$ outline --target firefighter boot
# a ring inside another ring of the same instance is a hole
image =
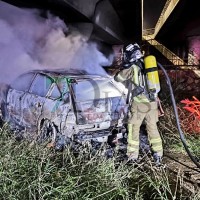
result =
[[[138,164],[139,161],[138,158],[136,158],[130,154],[126,154],[126,156],[124,158],[124,163],[131,164]]]
[[[156,166],[158,166],[158,167],[162,165],[162,157],[160,156],[156,153],[154,153],[153,156],[154,161]]]

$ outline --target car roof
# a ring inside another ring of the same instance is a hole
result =
[[[42,70],[33,70],[35,71],[31,71],[25,74],[34,73],[46,75],[50,77],[56,78],[57,77],[68,77],[74,79],[80,79],[78,80],[85,79],[102,80],[105,80],[110,78],[111,77],[107,76],[88,74],[86,71],[82,70],[69,70],[65,71],[60,70],[56,71]]]

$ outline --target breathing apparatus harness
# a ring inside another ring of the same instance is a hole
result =
[[[152,101],[156,101],[158,94],[160,90],[160,85],[159,81],[158,70],[156,60],[154,56],[148,56],[143,59],[144,56],[141,52],[139,45],[135,43],[136,44],[131,44],[126,47],[125,48],[123,53],[124,63],[124,68],[128,68],[133,67],[134,74],[133,79],[129,85],[128,87],[129,89],[129,93],[128,97],[132,92],[132,97],[135,97],[142,94],[146,96],[146,97],[150,102]],[[134,85],[133,89],[131,89],[131,85]]]
[[[133,66],[134,65],[138,66],[139,70],[139,71],[138,75],[142,76],[143,82],[144,84],[140,85],[133,82],[134,88],[131,92],[130,87],[129,85],[128,90],[128,95],[127,100],[129,100],[130,93],[132,92],[132,97],[137,96],[143,93],[150,101],[154,101],[157,97],[158,93],[160,90],[160,85],[158,71],[158,67],[162,70],[165,76],[167,83],[169,87],[171,99],[175,116],[176,120],[176,123],[180,137],[182,143],[188,155],[195,165],[199,168],[200,168],[200,164],[192,154],[189,149],[186,142],[183,132],[181,129],[176,104],[173,91],[171,84],[170,79],[166,71],[162,65],[158,62],[157,62],[155,57],[151,55],[148,56],[143,59],[144,56],[141,53],[139,45],[136,42],[135,44],[131,44],[125,47],[124,51],[123,52],[124,64],[124,68],[128,68]]]

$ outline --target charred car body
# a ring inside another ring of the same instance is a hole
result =
[[[113,129],[117,130],[117,134],[120,138],[124,128],[123,124],[127,116],[126,94],[122,91],[114,80],[108,77],[104,77],[95,75],[89,75],[79,72],[68,72],[63,73],[42,71],[32,71],[22,75],[12,84],[1,91],[2,97],[1,107],[3,120],[8,122],[10,126],[17,130],[29,132],[33,136],[40,140],[49,137],[54,142],[61,138],[63,141],[67,139],[86,140],[93,140],[101,142],[107,141],[109,135],[111,135]]]

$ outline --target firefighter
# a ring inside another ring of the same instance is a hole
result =
[[[128,161],[134,162],[138,162],[139,148],[139,136],[140,126],[145,123],[148,136],[149,143],[150,143],[154,160],[157,165],[160,165],[163,154],[163,150],[162,141],[157,127],[158,117],[158,92],[160,91],[160,87],[157,67],[155,57],[151,56],[144,57],[138,44],[134,43],[128,45],[123,48],[123,69],[118,72],[114,77],[115,81],[127,83],[130,94],[129,110],[128,127],[128,136],[127,155]]]

